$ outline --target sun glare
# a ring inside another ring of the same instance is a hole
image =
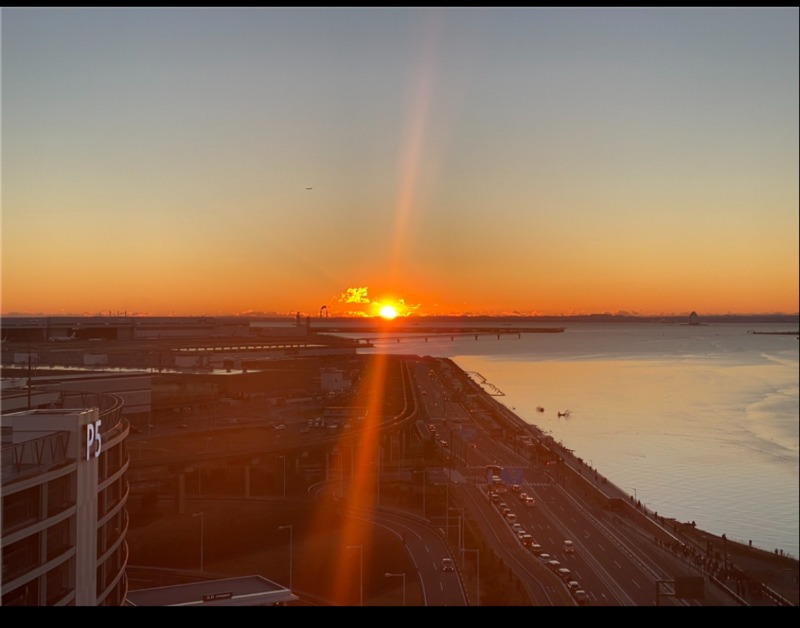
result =
[[[383,318],[387,320],[391,320],[397,317],[398,313],[394,307],[390,305],[383,305],[379,311],[379,315]]]

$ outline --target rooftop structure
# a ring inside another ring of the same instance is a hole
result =
[[[139,590],[129,592],[126,605],[131,606],[261,606],[282,605],[300,599],[284,587],[257,575],[213,580]]]

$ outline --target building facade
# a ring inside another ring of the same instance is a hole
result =
[[[126,473],[129,463],[125,442],[129,432],[128,421],[122,415],[123,401],[118,395],[104,394],[86,399],[84,407],[35,409],[4,413],[0,421],[2,428],[0,506],[2,565],[0,588],[3,606],[123,606],[128,586],[125,570],[128,558],[128,549],[125,538],[129,522],[126,506],[129,490]]]

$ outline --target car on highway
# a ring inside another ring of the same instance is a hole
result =
[[[530,551],[535,555],[540,556],[542,553],[542,549],[541,545],[535,542],[532,542],[529,546]]]
[[[442,558],[441,565],[442,571],[449,572],[455,571],[454,564],[451,558]]]
[[[570,591],[573,595],[576,591],[581,590],[581,587],[578,581],[574,580],[571,580],[567,582],[567,586]]]
[[[563,551],[566,553],[574,553],[574,546],[573,541],[566,539],[568,540],[564,540],[563,545]]]
[[[588,595],[584,590],[580,589],[574,592],[573,595],[577,603],[582,606],[587,605],[589,600]]]

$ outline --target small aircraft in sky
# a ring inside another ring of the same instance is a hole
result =
[[[308,190],[312,190],[314,188],[310,187],[307,187],[304,189]]]

